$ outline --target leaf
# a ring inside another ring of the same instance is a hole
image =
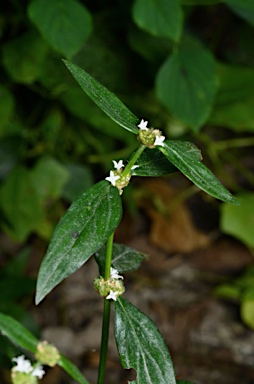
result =
[[[188,142],[176,141],[168,141],[168,140],[164,142],[164,147],[160,146],[159,148],[163,154],[167,157],[169,161],[173,164],[188,178],[201,189],[207,193],[223,201],[228,202],[232,204],[239,205],[237,200],[220,182],[206,166],[200,161],[202,159],[197,157],[197,151],[199,151],[194,144]]]
[[[254,131],[254,115],[253,104],[254,100],[253,96],[254,90],[254,70],[251,68],[231,66],[220,64],[218,66],[218,71],[220,79],[220,87],[215,102],[215,106],[209,121],[212,125],[226,126],[237,131]]]
[[[115,303],[115,337],[118,351],[123,367],[127,369],[134,368],[137,372],[137,380],[130,382],[134,384],[176,384],[171,358],[167,348],[157,328],[151,320],[143,313],[130,303],[121,297]]]
[[[237,207],[227,204],[223,204],[221,208],[221,218],[220,227],[223,232],[231,235],[235,237],[241,241],[247,246],[254,249],[254,238],[253,234],[254,220],[254,193],[247,193],[243,194],[237,195],[237,199],[241,205],[241,208]]]
[[[90,187],[93,183],[93,178],[90,167],[69,163],[66,167],[70,175],[69,179],[65,185],[62,192],[62,197],[66,199],[67,201],[71,202],[79,196],[82,192]]]
[[[145,30],[155,36],[171,38],[175,41],[179,41],[182,29],[182,24],[183,18],[181,8],[177,0],[136,0],[133,7],[133,18],[135,23],[141,28]]]
[[[47,252],[42,262],[39,272],[37,283],[36,302],[37,304],[58,284],[65,278],[78,269],[103,245],[115,229],[119,223],[122,215],[122,207],[118,189],[110,185],[107,181],[103,180],[90,188],[77,198],[70,207],[57,225]]]
[[[224,0],[180,0],[180,3],[184,5],[208,5],[206,6],[213,5],[219,3],[220,3]]]
[[[2,85],[0,85],[0,136],[3,133],[6,125],[9,121],[10,120],[14,110],[15,104],[15,100],[12,94],[7,88]]]
[[[87,10],[84,5],[75,0],[57,0],[53,1],[49,0],[33,0],[28,7],[28,16],[51,46],[52,48],[68,57],[71,57],[77,53],[81,48],[85,41],[89,36],[92,30],[92,21],[90,13]]]
[[[55,199],[61,196],[63,188],[70,176],[68,171],[66,167],[53,158],[49,156],[44,156],[38,160],[35,166],[32,171],[31,177],[33,185],[41,199],[44,200],[48,198],[52,198]]]
[[[158,98],[162,103],[170,112],[197,132],[201,126],[205,123],[211,113],[212,107],[218,84],[217,78],[215,61],[212,55],[196,41],[192,39],[186,40],[186,43],[181,45],[178,51],[172,54],[164,63],[157,74],[156,83],[156,90]]]
[[[43,70],[43,64],[45,60],[48,50],[48,46],[47,45],[37,32],[29,31],[22,35],[15,38],[4,45],[3,50],[3,63],[6,70],[11,78],[16,82],[24,84],[30,84],[37,80],[41,74]]]
[[[75,365],[69,360],[65,357],[66,356],[61,355],[58,365],[62,367],[69,375],[70,376],[79,383],[82,384],[89,384],[87,380],[85,379],[83,375]]]
[[[110,118],[124,128],[136,134],[138,133],[137,125],[139,120],[116,96],[105,87],[97,81],[85,71],[76,65],[65,60],[63,60],[65,64],[73,76],[79,84],[83,90]]]
[[[232,9],[234,12],[247,21],[251,24],[254,25],[254,4],[253,0],[224,0],[224,3],[228,5],[228,7]]]
[[[0,330],[3,335],[7,337],[14,343],[19,346],[32,352],[35,353],[36,351],[38,340],[24,327],[17,321],[11,317],[2,313],[0,313]]]
[[[138,269],[142,261],[146,259],[147,255],[143,253],[137,251],[131,248],[119,243],[113,243],[112,260],[112,266],[120,273],[124,272],[131,271]],[[104,275],[105,265],[105,253],[106,249],[104,245],[102,248],[98,250],[95,254],[95,259],[99,267],[100,275]]]
[[[43,211],[41,206],[39,197],[32,184],[30,172],[25,168],[21,166],[17,166],[10,174],[8,178],[0,189],[0,205],[10,225],[9,230],[14,238],[19,241],[24,241],[27,237],[37,226],[43,217]]]
[[[132,175],[137,176],[160,176],[179,171],[175,166],[168,161],[168,160],[157,148],[151,149],[146,148],[137,161],[135,165],[140,166],[131,171]]]
[[[254,329],[254,298],[250,299],[250,298],[248,299],[244,299],[241,303],[240,311],[241,313],[241,317],[243,321],[249,328]]]

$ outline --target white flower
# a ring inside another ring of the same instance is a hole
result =
[[[110,292],[108,296],[105,298],[109,300],[110,299],[114,300],[115,302],[117,299],[117,292],[115,292],[111,290],[110,291]]]
[[[117,180],[121,177],[116,175],[115,175],[113,171],[110,171],[110,176],[105,178],[105,180],[109,181],[114,187],[116,184],[116,180]]]
[[[45,372],[42,366],[43,365],[37,365],[32,372],[31,375],[34,376],[38,377],[40,379],[44,376]]]
[[[164,136],[156,136],[156,138],[154,143],[155,147],[156,145],[160,146],[164,146],[163,140],[164,142],[165,138]]]
[[[119,275],[119,272],[115,269],[112,267],[110,269],[110,277],[114,279],[123,279],[123,276]]]
[[[147,125],[148,123],[149,122],[142,119],[138,126],[141,130],[145,130],[148,131]]]
[[[114,160],[113,159],[114,168],[118,170],[119,172],[121,168],[124,167],[123,160],[121,160],[118,162]]]
[[[133,165],[131,168],[131,170],[133,170],[139,167],[139,165]]]
[[[17,357],[12,359],[12,361],[16,362],[17,365],[13,368],[14,371],[28,373],[32,372],[33,369],[30,361],[25,359],[25,356],[23,355]]]

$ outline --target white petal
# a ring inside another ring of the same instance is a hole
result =
[[[115,175],[113,171],[110,171],[110,176],[105,178],[105,180],[109,181],[114,187],[116,184],[116,180],[117,180],[121,177],[116,175]]]
[[[147,125],[148,123],[149,122],[142,119],[138,126],[141,130],[145,130],[148,131]]]
[[[156,145],[160,146],[164,146],[163,140],[164,142],[165,138],[164,136],[156,136],[156,138],[154,143],[155,147]]]
[[[131,170],[133,170],[139,167],[139,165],[133,165],[131,168]]]
[[[114,168],[118,170],[119,170],[124,167],[124,165],[123,160],[121,160],[118,162],[114,160],[113,159]]]
[[[110,292],[108,296],[107,295],[106,299],[111,299],[115,301],[117,300],[117,292],[115,292],[111,290],[110,291]]]
[[[22,355],[15,358],[13,358],[12,361],[16,362],[17,365],[13,368],[14,370],[19,372],[30,373],[32,370],[32,366],[30,360],[25,359],[25,357],[26,356]]]
[[[45,372],[42,366],[41,365],[37,365],[34,369],[32,373],[32,376],[35,376],[39,378],[40,379],[44,376]]]
[[[123,276],[119,275],[119,272],[115,269],[112,267],[110,269],[110,277],[112,278],[119,279],[123,279]]]

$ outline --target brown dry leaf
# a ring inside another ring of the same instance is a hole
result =
[[[194,250],[205,247],[211,242],[210,236],[202,232],[195,227],[192,221],[191,215],[184,202],[178,202],[174,204],[175,200],[182,191],[176,190],[164,179],[151,179],[142,186],[144,194],[140,200],[139,198],[139,203],[151,219],[151,226],[150,239],[152,243],[168,252],[191,252]]]

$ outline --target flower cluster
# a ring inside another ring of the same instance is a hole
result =
[[[153,148],[157,146],[164,146],[164,144],[165,136],[163,136],[161,131],[157,129],[147,127],[148,121],[146,121],[142,119],[140,123],[138,125],[139,130],[138,139],[141,143],[145,145],[149,148]]]
[[[45,372],[41,364],[37,363],[34,365],[31,364],[30,360],[26,359],[24,355],[22,355],[11,359],[17,364],[12,368],[11,373],[12,380],[14,384],[36,384],[38,383],[38,379],[40,379],[44,376]]]
[[[121,160],[118,162],[114,160],[113,161],[114,166],[115,170],[113,171],[112,169],[110,172],[110,176],[106,177],[105,179],[110,182],[113,186],[116,186],[119,190],[120,195],[122,194],[123,190],[123,188],[127,186],[129,183],[131,176],[130,172],[126,175],[124,175],[122,174],[124,166],[123,161],[124,160]],[[137,166],[134,165],[131,169],[135,169]]]
[[[110,278],[106,281],[101,275],[99,278],[95,279],[94,286],[97,292],[103,297],[104,297],[109,300],[111,299],[115,301],[116,301],[118,297],[124,293],[125,289],[122,280],[123,280],[123,276],[121,276],[117,270],[111,267],[110,272]]]

